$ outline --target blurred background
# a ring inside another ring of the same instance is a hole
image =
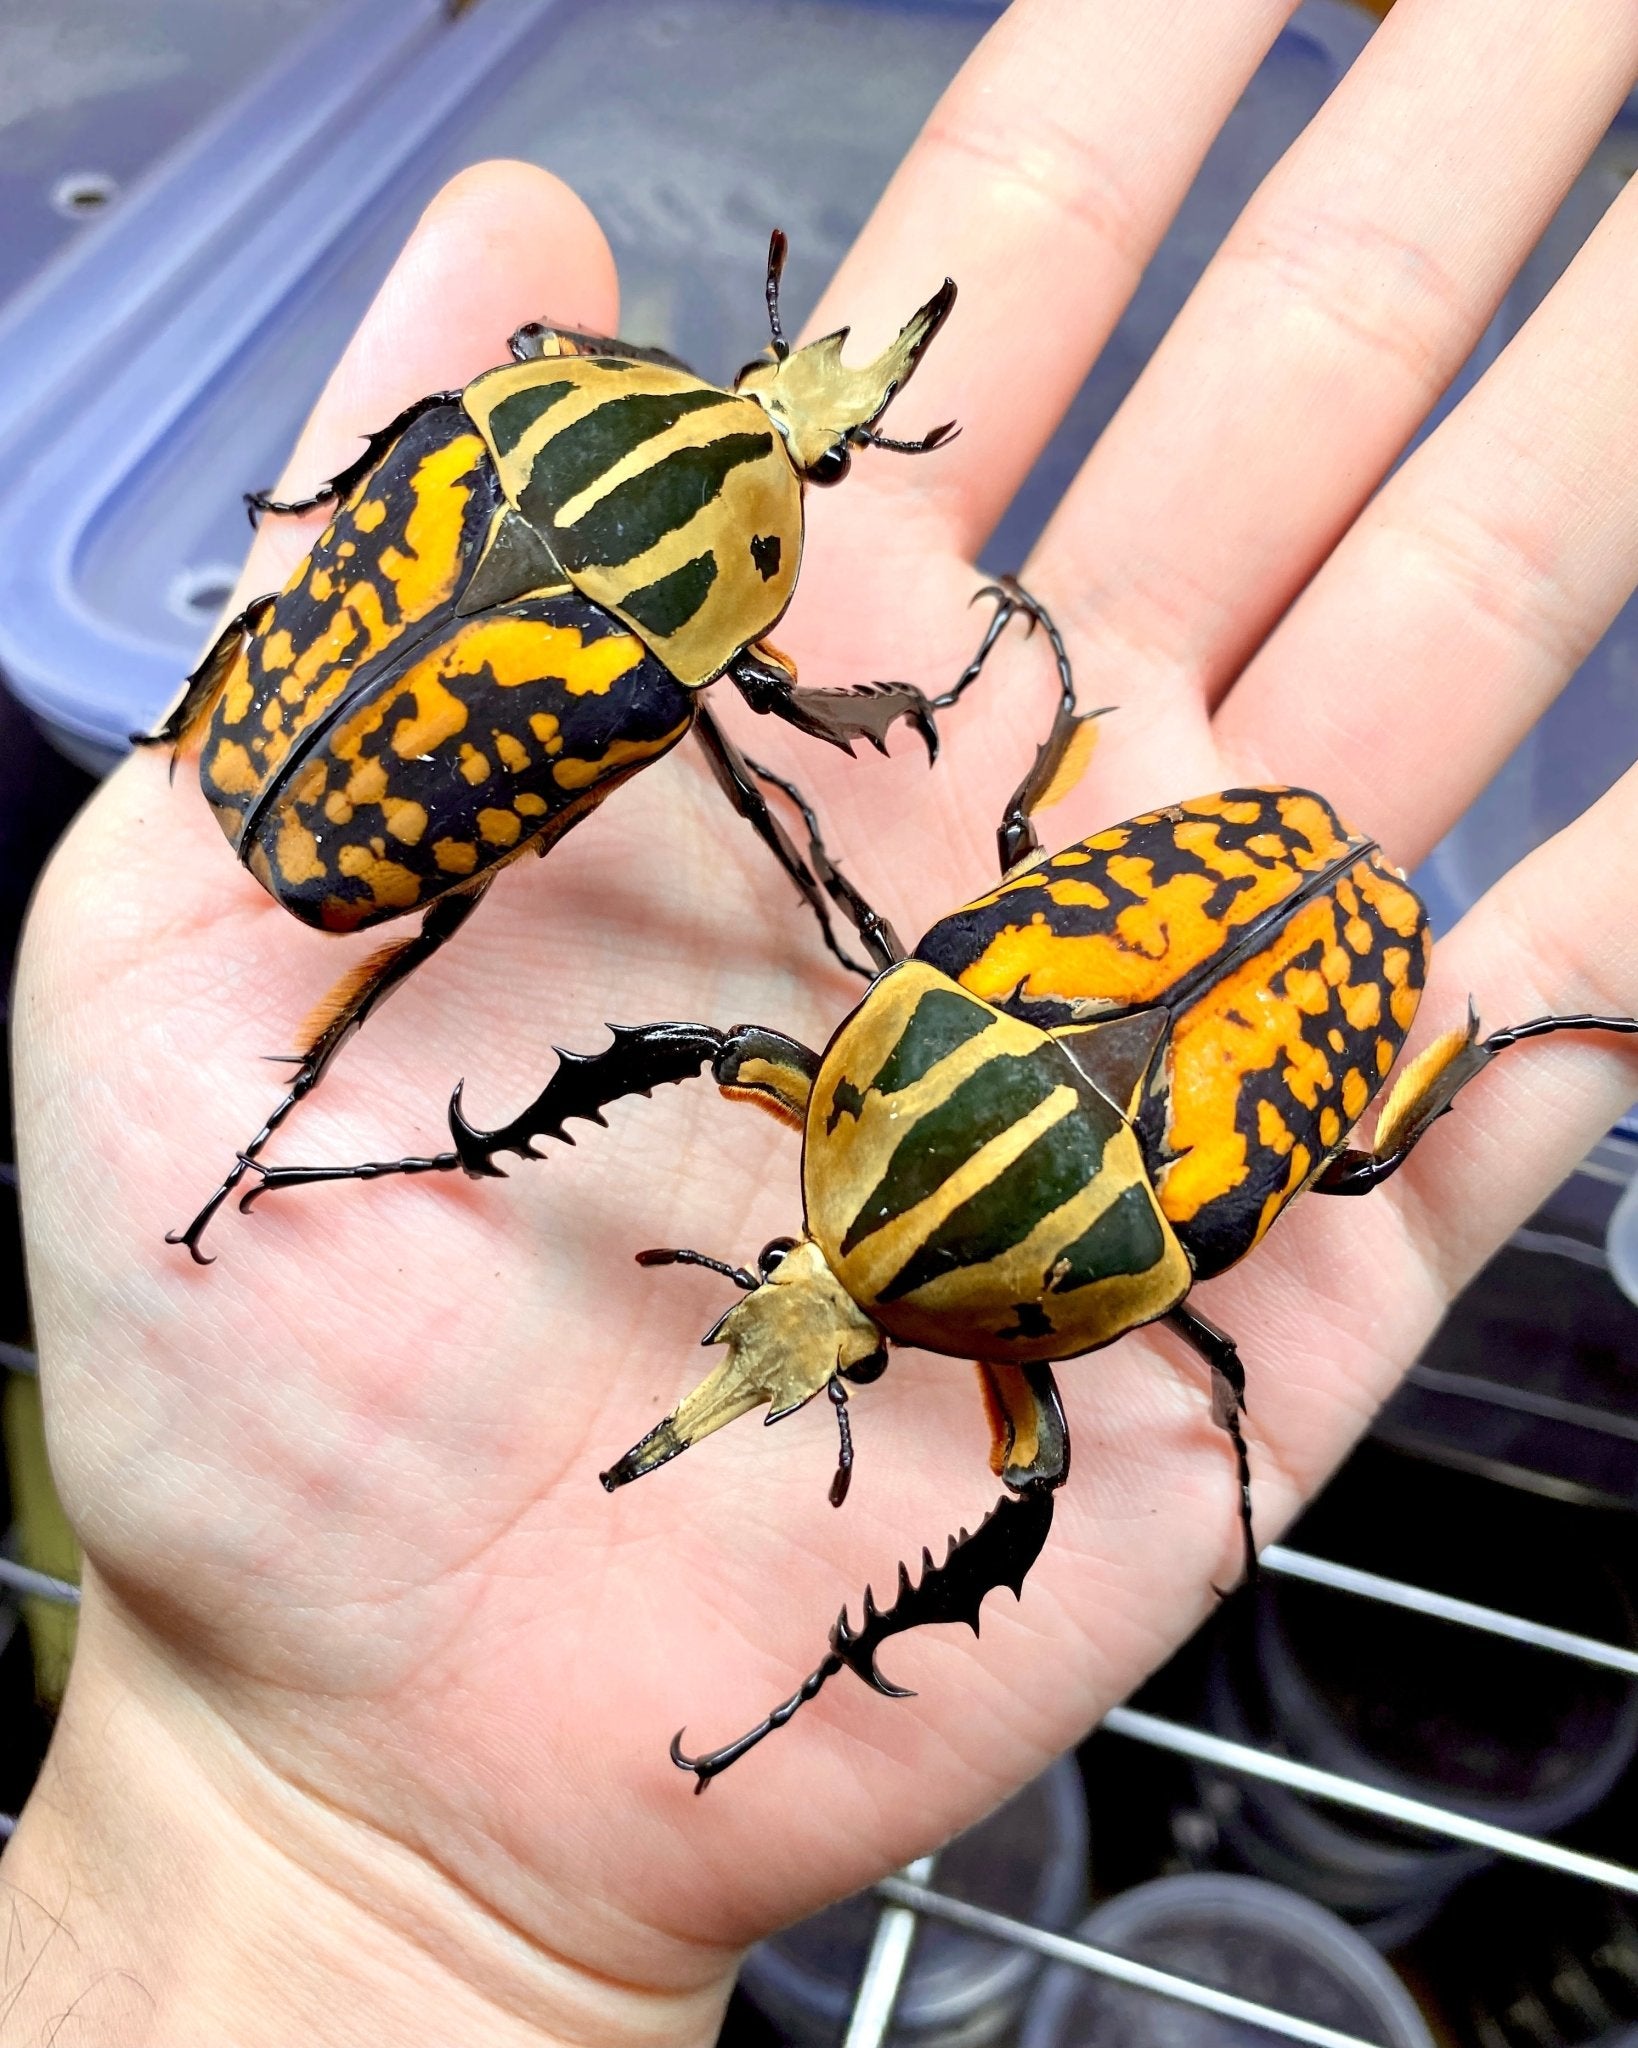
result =
[[[1638,2048],[1638,1244],[1638,1123],[1614,1131],[1469,1289],[1349,1465],[1279,1550],[1263,1592],[1233,1600],[1132,1704],[999,1815],[879,1896],[852,1901],[755,1952],[729,2017],[725,2042],[1206,2048],[1280,2040]],[[125,0],[0,8],[0,984],[4,986],[32,879],[94,780],[170,699],[230,588],[246,539],[239,491],[271,480],[321,381],[422,205],[454,169],[490,154],[534,158],[577,186],[609,232],[624,280],[624,331],[723,375],[738,365],[772,222],[793,238],[786,324],[796,326],[941,90],[998,10],[989,0],[503,0]],[[1375,14],[1349,0],[1306,0],[1233,115],[1123,322],[988,553],[992,568],[1014,566],[1246,199],[1366,42]],[[75,1552],[45,1469],[11,1166],[0,1163],[0,1360],[6,1453],[0,1501],[0,1816],[16,1814],[39,1763],[72,1647]],[[1630,605],[1553,708],[1416,878],[1442,926],[1638,757],[1638,605]],[[1638,104],[1612,128],[1439,410],[1454,404],[1543,295],[1638,162]],[[755,123],[718,117],[736,80],[757,97]]]

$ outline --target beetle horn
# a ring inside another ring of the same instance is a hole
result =
[[[850,330],[845,327],[802,346],[780,360],[759,362],[743,373],[735,388],[758,400],[781,425],[798,468],[805,471],[832,445],[872,427],[913,372],[949,313],[957,294],[954,282],[947,278],[879,356],[865,366],[849,367],[841,358]],[[948,427],[934,437],[934,443],[948,437]]]
[[[810,369],[815,386],[813,408],[839,429],[871,427],[914,371],[954,304],[957,286],[948,277],[930,299],[914,313],[887,348],[869,364],[852,369],[842,361],[842,351],[851,330],[845,327],[794,352],[785,370],[786,386],[800,368]]]
[[[909,378],[952,309],[956,296],[955,282],[947,277],[937,291],[914,313],[888,348],[870,365],[855,371],[845,370],[840,361],[840,349],[848,330],[843,330],[835,339],[835,365],[839,396],[851,410],[856,409],[859,426],[870,427]],[[824,348],[822,340],[813,347]]]
[[[826,1387],[837,1374],[876,1356],[883,1348],[883,1334],[843,1290],[811,1239],[795,1246],[764,1282],[733,1305],[706,1334],[703,1343],[727,1345],[729,1356],[664,1419],[601,1476],[601,1484],[610,1491],[648,1473],[700,1440],[758,1406],[768,1404],[770,1424],[793,1412]]]

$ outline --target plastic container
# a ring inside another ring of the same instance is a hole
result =
[[[1638,1200],[1630,1190],[1638,1146],[1621,1134],[1611,1134],[1460,1296],[1416,1366],[1372,1426],[1377,1439],[1425,1459],[1582,1504],[1638,1509],[1638,1314],[1629,1298]]]
[[[738,365],[755,334],[762,253],[770,222],[791,230],[790,314],[796,318],[845,248],[942,88],[997,9],[987,0],[489,0],[450,22],[436,0],[352,0],[328,16],[305,45],[211,122],[0,319],[0,385],[9,395],[0,455],[0,667],[34,713],[76,758],[103,767],[168,700],[196,652],[245,547],[240,490],[271,479],[322,379],[423,203],[453,169],[489,154],[532,156],[575,183],[607,226],[626,280],[624,327],[721,374]],[[994,566],[1014,567],[1251,192],[1328,95],[1371,32],[1371,17],[1343,0],[1307,0],[1242,97],[1119,327],[989,550]],[[1565,694],[1422,871],[1438,922],[1449,922],[1502,869],[1600,793],[1638,752],[1638,607],[1629,607]],[[1560,270],[1638,157],[1638,119],[1623,119],[1596,155],[1438,413],[1448,410]]]
[[[1485,1851],[1465,1848],[1309,1800],[1285,1789],[1195,1767],[1201,1805],[1214,1823],[1221,1857],[1276,1884],[1288,1886],[1353,1924],[1372,1947],[1388,1951],[1415,1937],[1430,1923],[1450,1893],[1492,1861]],[[1271,1713],[1256,1681],[1223,1662],[1214,1664],[1206,1684],[1205,1719],[1212,1732],[1255,1748],[1271,1746],[1313,1763],[1307,1740],[1324,1714],[1316,1707],[1293,1717],[1289,1728],[1277,1712]],[[1377,1778],[1372,1759],[1346,1774]]]
[[[490,154],[531,156],[573,182],[605,222],[625,279],[624,328],[724,375],[759,337],[761,262],[772,222],[790,230],[789,317],[798,318],[846,247],[941,90],[997,10],[993,5],[857,0],[487,0],[448,24],[428,0],[353,0],[283,72],[260,85],[108,221],[57,290],[46,277],[22,318],[0,324],[0,383],[13,401],[0,435],[0,665],[36,716],[79,757],[105,763],[168,699],[194,656],[246,543],[240,490],[271,479],[324,376],[426,198],[459,166]],[[994,542],[992,562],[1014,566],[1251,192],[1323,101],[1369,34],[1370,18],[1339,0],[1309,0],[1246,92],[1116,334]]]
[[[1638,1305],[1638,1176],[1627,1184],[1611,1215],[1607,1230],[1606,1244],[1611,1275],[1629,1300]]]
[[[1223,1629],[1206,1681],[1205,1718],[1215,1734],[1281,1751],[1306,1763],[1532,1835],[1552,1836],[1601,1804],[1638,1755],[1638,1682],[1423,1617],[1300,1584],[1263,1585],[1245,1622]],[[1378,1947],[1393,1947],[1421,1931],[1453,1889],[1491,1860],[1482,1852],[1305,1799],[1289,1790],[1200,1770],[1196,1778],[1223,1843],[1257,1874],[1290,1884],[1356,1922]],[[1378,1557],[1381,1570],[1412,1576],[1405,1553],[1423,1552],[1423,1575],[1445,1590],[1528,1613],[1545,1605],[1555,1619],[1605,1641],[1631,1642],[1635,1625],[1624,1590],[1593,1542],[1546,1545],[1505,1511],[1468,1541],[1447,1526],[1399,1543],[1400,1557]]]
[[[1375,1951],[1332,1913],[1289,1891],[1247,1876],[1201,1874],[1164,1878],[1128,1891],[1096,1911],[1077,1931],[1087,1943],[1386,2048],[1433,2048],[1433,2038],[1403,1984]],[[1020,2031],[1018,2048],[1275,2048],[1289,2037],[1070,1967],[1056,1964],[1042,1978]]]
[[[1084,1788],[1074,1757],[1066,1757],[976,1827],[959,1836],[940,1853],[933,1882],[941,1892],[1059,1931],[1068,1927],[1085,1899],[1087,1824]],[[1013,2023],[1041,1966],[1035,1955],[930,1920],[918,1927],[894,2014],[890,2040],[923,2048],[978,2048],[1000,2039]],[[868,1892],[840,1903],[753,1948],[741,1971],[740,1989],[796,2048],[828,2048],[843,2038],[881,1907]]]
[[[121,0],[58,0],[51,7],[12,10],[7,22],[6,91],[0,109],[0,218],[7,226],[0,244],[0,304],[97,224],[152,164],[222,101],[241,92],[331,0],[259,0],[255,7],[223,7],[218,0],[150,0],[138,9]]]

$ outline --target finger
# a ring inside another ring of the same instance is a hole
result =
[[[1379,494],[1225,701],[1215,725],[1234,770],[1311,783],[1368,824],[1401,862],[1419,860],[1481,790],[1631,595],[1638,571],[1638,192],[1629,186],[1530,322],[1466,400]]]
[[[1638,13],[1624,0],[1579,0],[1544,11],[1529,0],[1427,0],[1397,8],[1244,213],[1048,528],[1028,575],[1124,676],[1145,676],[1150,690],[1217,696],[1350,521],[1481,333],[1506,286],[1624,97],[1638,64]]]
[[[1509,1049],[1470,1086],[1381,1193],[1405,1232],[1434,1264],[1443,1297],[1450,1300],[1500,1241],[1540,1203],[1638,1097],[1638,1039],[1567,1032]],[[1600,801],[1504,877],[1439,945],[1423,1011],[1428,1031],[1459,1025],[1470,993],[1488,1030],[1547,1014],[1632,1014],[1638,1011],[1638,926],[1631,916],[1632,849],[1638,845],[1638,769],[1633,769]]]
[[[863,350],[894,332],[914,302],[948,273],[960,287],[959,305],[886,429],[905,437],[953,416],[963,428],[960,440],[926,460],[872,457],[852,491],[855,517],[861,495],[916,500],[970,558],[1017,490],[1099,353],[1234,103],[1292,9],[1295,0],[1179,0],[1161,9],[1148,0],[1019,0],[989,32],[945,93],[820,304],[812,332],[852,323]]]
[[[461,386],[482,370],[505,360],[508,338],[526,320],[545,318],[598,332],[612,332],[618,317],[618,294],[613,259],[600,229],[584,203],[561,181],[531,164],[504,160],[479,164],[451,178],[426,208],[338,363],[301,434],[273,494],[307,494],[358,454],[361,440],[426,392]],[[249,595],[279,587],[328,519],[323,508],[307,516],[263,518],[230,610]]]

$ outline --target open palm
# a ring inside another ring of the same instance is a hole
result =
[[[836,1608],[984,1511],[996,1494],[971,1370],[910,1352],[851,1406],[860,1467],[842,1514],[824,1500],[836,1445],[824,1402],[765,1436],[746,1423],[611,1499],[595,1477],[701,1376],[695,1341],[729,1294],[710,1274],[639,1272],[639,1247],[686,1243],[740,1261],[800,1222],[796,1140],[699,1086],[635,1102],[510,1180],[306,1189],[216,1221],[209,1272],[163,1244],[265,1113],[302,1016],[351,955],[284,916],[231,860],[195,789],[148,756],[111,778],[56,858],[33,918],[20,1007],[28,1235],[56,1467],[89,1558],[84,1645],[69,1702],[123,1699],[184,1742],[194,1766],[332,1895],[392,1920],[515,2022],[674,2040],[708,2038],[737,1946],[948,1836],[1070,1744],[1188,1633],[1238,1567],[1232,1475],[1198,1364],[1169,1337],[1139,1336],[1061,1370],[1077,1465],[1023,1602],[992,1596],[981,1641],[946,1629],[894,1642],[883,1666],[919,1697],[889,1704],[847,1680],[697,1802],[665,1753],[679,1723],[697,1748],[735,1736],[815,1663]],[[1246,781],[1312,785],[1409,868],[1441,837],[1565,681],[1632,589],[1638,537],[1638,190],[1621,199],[1534,320],[1446,425],[1381,486],[1638,72],[1638,21],[1626,0],[1408,0],[1249,208],[1022,571],[1065,628],[1085,704],[1113,703],[1089,775],[1042,829],[1063,841],[1156,803]],[[1213,135],[1290,7],[1285,0],[1018,0],[951,88],[820,310],[872,349],[948,271],[962,298],[888,427],[905,435],[955,415],[963,437],[924,459],[865,452],[843,488],[813,499],[799,599],[778,635],[811,683],[951,679],[979,634],[974,557],[1086,373]],[[500,1123],[541,1085],[556,1043],[594,1050],[607,1020],[759,1021],[821,1045],[858,994],[688,746],[637,779],[550,857],[508,870],[466,932],[373,1022],[279,1139],[274,1157],[311,1162],[437,1149],[454,1080],[475,1120]],[[1366,1203],[1301,1202],[1248,1264],[1199,1295],[1246,1357],[1258,1530],[1271,1536],[1343,1456],[1465,1279],[1638,1090],[1630,1044],[1555,1041],[1502,1062],[1389,1186]],[[470,378],[529,317],[615,331],[612,262],[573,196],[527,166],[485,165],[433,205],[332,382],[287,474],[307,488],[417,393]],[[737,735],[806,786],[849,873],[909,937],[993,878],[993,825],[1051,713],[1049,653],[1017,631],[945,728],[933,775],[912,741],[854,765],[724,706]],[[1486,1020],[1638,1007],[1638,780],[1633,777],[1507,879],[1440,948],[1419,1035],[1454,1024],[1471,989]],[[322,521],[266,521],[243,590],[276,587]]]

